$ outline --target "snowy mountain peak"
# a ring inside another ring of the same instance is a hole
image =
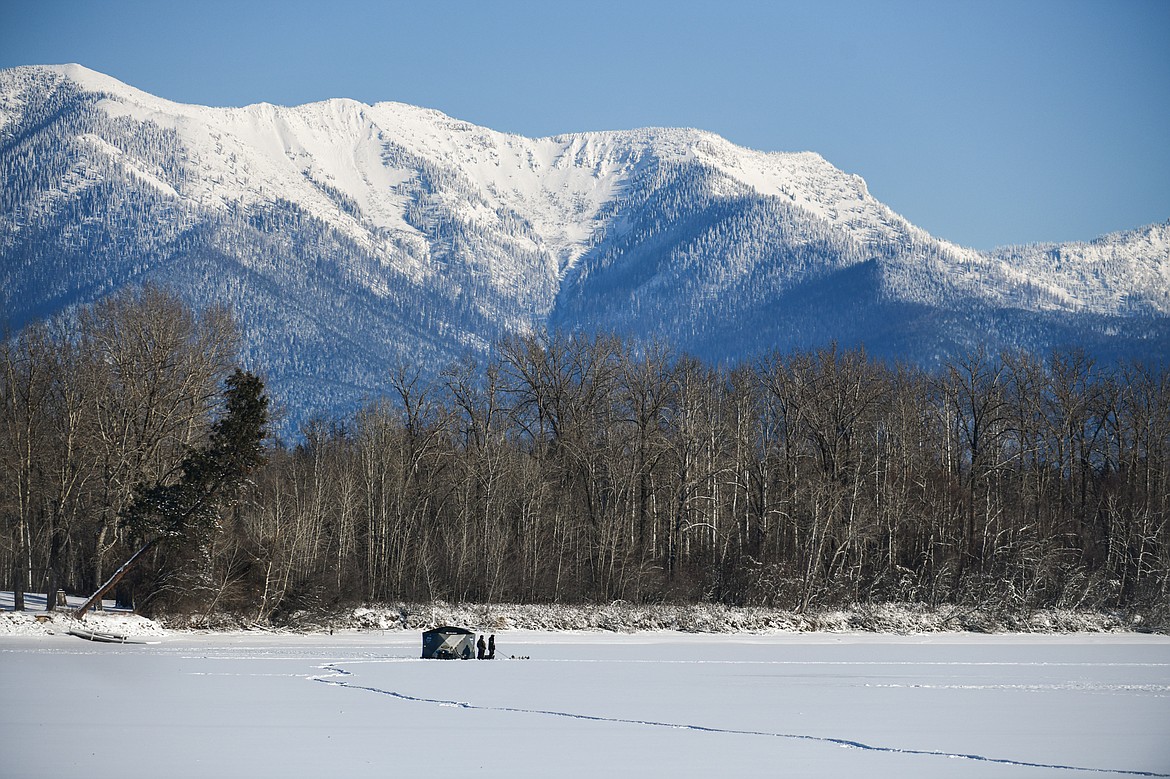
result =
[[[861,178],[840,172],[815,153],[762,153],[738,147],[717,135],[702,130],[665,128],[571,134],[538,139],[500,133],[450,117],[438,111],[390,102],[367,105],[348,99],[335,99],[288,108],[264,103],[238,108],[208,108],[165,101],[79,65],[59,65],[40,69],[72,81],[80,90],[108,95],[102,106],[112,117],[127,117],[178,130],[205,178],[216,182],[216,194],[195,186],[187,195],[196,202],[253,203],[281,190],[297,195],[296,202],[314,201],[311,183],[291,183],[305,175],[327,184],[357,203],[371,228],[404,230],[401,199],[394,189],[402,173],[384,160],[377,146],[389,144],[417,157],[463,173],[490,207],[532,214],[532,226],[564,268],[598,232],[597,213],[624,189],[630,176],[646,162],[706,165],[761,195],[787,198],[794,204],[854,232],[861,241],[906,231],[907,225],[869,195]],[[337,215],[332,204],[317,203],[313,213],[366,242],[370,237],[352,219]],[[229,177],[234,187],[220,186]]]
[[[337,397],[352,397],[377,384],[390,357],[441,362],[506,335],[546,327],[605,330],[658,339],[715,359],[736,359],[768,349],[856,341],[879,353],[926,362],[975,343],[1045,348],[1072,340],[1109,347],[1124,332],[1133,355],[1170,342],[1170,225],[1154,225],[1080,244],[1016,247],[981,253],[936,239],[873,198],[861,177],[838,170],[817,153],[748,150],[698,128],[650,128],[528,137],[494,131],[424,107],[338,98],[292,107],[262,103],[229,109],[169,102],[76,64],[0,70],[0,240],[5,308],[17,323],[146,277],[180,288],[195,302],[228,301],[246,325],[250,347],[290,389],[317,396],[327,375]]]

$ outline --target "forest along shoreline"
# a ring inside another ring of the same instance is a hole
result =
[[[65,317],[32,324],[0,344],[0,590],[12,590],[17,609],[26,592],[69,593],[78,612],[105,597],[144,616],[198,625],[329,626],[372,604],[414,604],[425,615],[441,604],[551,604],[571,610],[548,625],[660,629],[787,629],[840,621],[883,629],[1015,629],[1062,620],[1038,615],[1081,612],[1120,615],[1120,625],[1165,626],[1170,612],[1170,366],[1099,362],[1083,351],[991,354],[978,347],[929,369],[881,362],[862,350],[828,346],[724,366],[612,335],[534,333],[503,338],[487,355],[471,355],[435,373],[409,363],[388,369],[383,394],[355,412],[306,420],[295,442],[273,438],[262,366],[244,366],[235,316],[223,307],[194,311],[171,292],[150,287],[125,290]],[[544,612],[535,607],[516,607],[513,622],[541,627]]]

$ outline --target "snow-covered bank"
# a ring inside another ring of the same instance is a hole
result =
[[[953,606],[932,607],[921,604],[859,605],[853,609],[803,613],[763,608],[738,608],[715,604],[668,605],[660,604],[642,605],[619,602],[604,605],[456,604],[452,603],[376,605],[326,612],[298,613],[285,625],[258,625],[236,616],[223,614],[174,616],[155,621],[117,609],[108,601],[104,610],[87,613],[84,623],[87,628],[134,637],[165,635],[168,631],[231,632],[260,629],[299,632],[421,630],[443,624],[462,625],[484,632],[516,630],[551,631],[594,631],[628,633],[652,631],[695,633],[772,633],[805,632],[920,634],[937,632],[1032,633],[1166,632],[1166,626],[1141,614],[1064,610],[1041,610],[1024,613],[1008,613]],[[26,595],[26,612],[13,612],[12,592],[0,593],[0,635],[48,635],[64,632],[77,624],[67,609],[45,612],[45,595]],[[83,599],[70,597],[70,608],[80,605]]]
[[[68,597],[66,607],[51,611],[46,611],[46,596],[42,593],[25,593],[25,611],[14,611],[14,597],[11,591],[0,592],[0,635],[10,635],[43,636],[61,634],[82,625],[89,630],[137,638],[166,635],[168,631],[157,622],[115,607],[114,601],[104,601],[102,610],[88,612],[83,623],[72,617],[71,610],[83,604],[85,598]]]
[[[81,627],[93,631],[137,638],[167,635],[169,631],[154,621],[134,614],[122,612],[98,613],[87,616],[84,622],[79,622],[66,611],[52,613],[0,611],[0,635],[57,635]]]
[[[424,628],[442,624],[464,625],[486,631],[517,629],[631,632],[667,630],[694,633],[851,632],[917,633],[963,631],[987,633],[1043,633],[1136,631],[1147,632],[1155,629],[1144,615],[1065,610],[1041,610],[1024,613],[1007,613],[953,606],[932,607],[921,604],[859,605],[853,609],[803,613],[766,608],[732,607],[716,604],[669,605],[640,605],[621,602],[603,605],[528,605],[508,604],[484,605],[450,604],[430,604],[362,607],[330,619],[325,627],[363,629]],[[321,626],[320,616],[301,615],[305,624]]]

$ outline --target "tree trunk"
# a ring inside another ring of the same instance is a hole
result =
[[[25,611],[25,592],[27,569],[27,552],[25,544],[25,523],[23,513],[17,525],[17,537],[16,560],[14,566],[13,577],[14,599],[14,611]]]
[[[107,581],[81,606],[73,612],[73,616],[78,619],[83,619],[85,614],[109,591],[118,584],[121,580],[143,556],[162,540],[161,536],[150,541],[142,547],[115,571]]]

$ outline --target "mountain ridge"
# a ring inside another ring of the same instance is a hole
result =
[[[229,302],[241,318],[251,359],[271,364],[277,382],[296,397],[312,398],[315,385],[338,381],[348,402],[376,390],[389,361],[444,362],[466,349],[482,352],[497,338],[549,327],[652,337],[712,359],[735,360],[773,348],[809,348],[829,338],[870,347],[879,354],[928,364],[988,333],[988,347],[1043,349],[1082,342],[1105,355],[1164,355],[1170,300],[1170,222],[1116,232],[1087,243],[1017,245],[980,253],[931,236],[871,196],[862,178],[836,169],[816,152],[764,152],[741,148],[706,130],[663,128],[571,133],[533,139],[476,126],[429,108],[338,98],[292,107],[261,103],[238,108],[213,108],[170,102],[78,65],[30,66],[0,72],[0,172],[7,192],[0,201],[0,249],[8,315],[16,324],[99,296],[135,279],[152,279],[174,286],[193,303]],[[368,353],[346,341],[363,332]],[[823,302],[810,310],[800,290]]]

